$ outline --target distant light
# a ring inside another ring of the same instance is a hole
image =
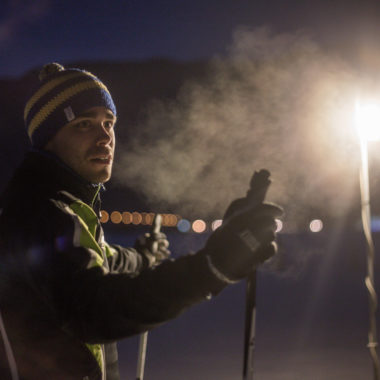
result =
[[[103,210],[101,210],[100,215],[101,215],[100,222],[103,223],[107,223],[109,220],[109,213],[107,211]]]
[[[114,211],[110,214],[104,210],[100,210],[100,223],[106,223],[110,220],[112,223],[117,224],[122,223],[126,224],[143,225],[152,225],[155,213],[141,212],[133,212],[123,211],[125,212]],[[172,214],[162,214],[162,226],[172,227],[176,227],[179,220],[181,220],[181,216]],[[190,223],[188,230],[192,227]]]
[[[356,124],[357,130],[361,138],[363,138],[368,141],[375,141],[380,139],[380,108],[378,104],[372,102],[364,105],[359,103],[356,104]]]
[[[203,233],[206,229],[206,224],[203,220],[199,219],[193,222],[192,227],[193,231],[197,233]]]
[[[132,214],[129,212],[123,212],[122,216],[122,220],[124,224],[131,224],[132,222]]]
[[[152,225],[155,214],[153,213],[142,212],[141,214],[141,218],[142,218],[141,224],[146,225]]]
[[[112,223],[117,224],[121,223],[122,219],[122,216],[120,212],[118,211],[113,211],[111,214],[111,219]]]
[[[136,225],[141,224],[142,220],[142,215],[138,212],[133,212],[132,215],[132,224]]]
[[[147,213],[146,218],[146,224],[151,225],[153,224],[153,219],[154,221],[155,214],[151,212],[152,213]]]
[[[186,219],[182,219],[178,222],[177,227],[177,228],[179,231],[184,233],[189,231],[191,227],[191,223]]]
[[[214,220],[211,225],[211,229],[214,231],[219,228],[222,224],[223,221],[220,219],[216,220]]]
[[[174,227],[177,225],[178,221],[178,220],[177,216],[173,214],[169,214],[169,226]]]
[[[162,225],[170,227],[174,227],[177,225],[178,221],[178,219],[176,215],[172,214],[162,214],[162,216],[163,220]]]
[[[277,233],[281,231],[282,231],[283,227],[283,222],[281,220],[277,219],[275,219],[276,224],[277,228],[276,226],[276,230],[275,232]]]
[[[161,214],[162,218],[162,225],[165,226],[171,226],[172,224],[171,214]]]
[[[142,219],[141,223],[142,225],[146,225],[150,223],[147,223],[147,219],[149,222],[149,217],[147,213],[146,212],[142,212],[141,215]]]
[[[323,222],[321,220],[317,219],[311,221],[309,227],[311,231],[312,232],[316,233],[321,231],[323,228]]]

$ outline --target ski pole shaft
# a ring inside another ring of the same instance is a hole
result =
[[[253,360],[255,345],[256,306],[256,271],[255,269],[247,279],[246,298],[245,332],[244,341],[244,351],[243,374],[243,380],[253,380],[253,373],[254,371]],[[263,202],[271,182],[269,178],[270,174],[267,170],[260,170],[259,172],[255,172],[251,180],[250,187],[246,197],[250,207],[255,206]]]
[[[254,369],[253,362],[255,346],[255,337],[256,315],[256,270],[247,278],[246,297],[246,305],[245,326],[244,349],[243,377],[244,380],[253,380],[253,371]]]
[[[143,380],[144,376],[145,363],[146,359],[147,346],[148,332],[143,332],[145,333],[140,334],[139,348],[137,365],[136,380]],[[152,236],[159,233],[161,228],[162,221],[162,217],[160,214],[156,214],[153,221],[151,230]]]
[[[148,332],[143,332],[145,333],[140,334],[139,347],[139,352],[137,366],[136,380],[143,380],[144,374],[146,356]]]

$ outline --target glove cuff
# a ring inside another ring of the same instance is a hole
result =
[[[221,281],[227,284],[233,284],[238,282],[240,280],[233,280],[229,278],[221,272],[220,271],[220,270],[216,268],[212,261],[211,257],[208,255],[206,255],[207,263],[210,270],[215,277]]]

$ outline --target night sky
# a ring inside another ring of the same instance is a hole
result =
[[[141,1],[123,0],[99,1],[5,0],[0,3],[0,77],[9,75],[16,76],[50,61],[73,62],[88,60],[139,60],[157,56],[185,60],[201,59],[225,54],[231,42],[233,34],[239,27],[256,28],[262,26],[269,26],[276,32],[292,32],[300,30],[334,50],[353,57],[357,57],[364,44],[375,44],[380,30],[380,4],[374,0],[334,0],[330,1],[268,0],[252,1],[244,0],[177,1],[173,0],[161,1]]]
[[[376,71],[380,65],[378,39],[380,32],[380,2],[373,0],[288,0],[193,0],[189,1],[167,0],[117,0],[99,1],[5,0],[0,3],[0,78],[17,77],[48,62],[56,61],[65,64],[88,61],[135,61],[158,57],[189,61],[207,59],[228,54],[236,31],[242,28],[254,29],[265,26],[271,28],[274,34],[299,33],[309,37],[324,49],[361,68]],[[276,260],[277,270],[269,267],[259,276],[256,370],[258,380],[329,380],[342,379],[349,380],[371,378],[371,364],[366,347],[367,331],[367,297],[363,283],[365,271],[363,239],[359,230],[347,235],[343,222],[316,238],[310,234],[280,235],[280,257]],[[176,320],[150,333],[146,374],[146,380],[229,380],[241,378],[244,300],[244,282],[228,289],[212,301],[197,306]],[[120,343],[120,361],[123,379],[132,379],[134,375],[137,346],[137,337]],[[202,245],[204,237],[174,234],[170,236],[175,254],[197,249]],[[135,236],[126,234],[125,243],[131,244]],[[110,234],[109,241],[120,241],[120,236]]]

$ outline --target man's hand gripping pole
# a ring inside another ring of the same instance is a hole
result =
[[[246,300],[245,331],[244,338],[244,351],[243,374],[243,380],[253,380],[253,357],[255,345],[255,329],[256,307],[256,269],[247,277]],[[263,169],[254,173],[250,182],[250,187],[245,198],[241,198],[234,201],[227,210],[224,219],[223,223],[225,223],[234,216],[248,209],[256,207],[263,202],[271,182],[269,178],[270,174],[268,170]],[[248,244],[250,244],[251,235],[248,230],[247,234],[241,233],[240,238],[244,240]]]

